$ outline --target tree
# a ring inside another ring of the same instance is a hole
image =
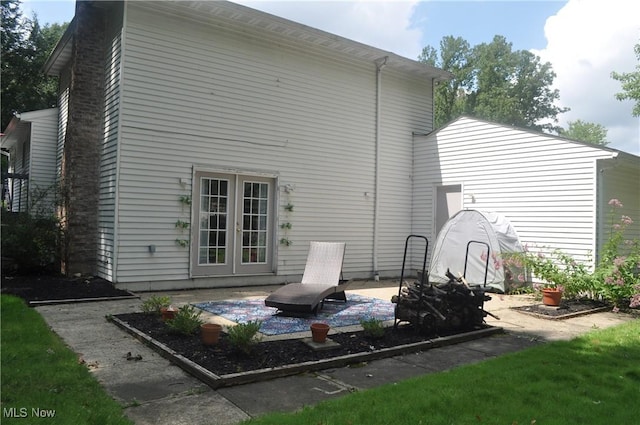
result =
[[[470,61],[471,49],[469,43],[460,37],[444,36],[440,43],[440,56],[435,48],[428,46],[424,48],[418,60],[450,72],[455,76],[451,81],[441,83],[436,87],[435,104],[435,126],[439,127],[465,112],[465,94],[470,91],[473,80],[473,68]]]
[[[605,127],[599,124],[586,122],[579,120],[568,123],[568,129],[561,129],[557,132],[560,136],[575,140],[586,142],[602,146],[606,146],[609,143],[606,139],[608,130]]]
[[[636,66],[636,71],[628,73],[622,73],[612,72],[611,77],[616,80],[621,82],[623,92],[615,94],[616,99],[622,101],[627,99],[636,101],[635,105],[632,111],[633,116],[638,117],[640,116],[640,42],[634,46],[634,50],[639,63]]]
[[[42,68],[52,50],[64,32],[67,25],[54,24],[41,27],[35,15],[30,19],[24,18],[19,8],[20,0],[1,0],[0,11],[2,19],[2,34],[1,50],[2,59],[1,68],[2,80],[0,86],[0,94],[2,99],[0,128],[5,129],[15,113],[47,108],[56,106],[57,90],[57,85],[55,77],[48,77],[43,73]]]
[[[419,60],[451,72],[454,76],[452,81],[438,87],[435,94],[436,116],[436,126],[440,126],[462,114],[465,114],[506,124],[539,130],[558,130],[552,123],[557,123],[557,115],[569,109],[556,107],[555,102],[559,97],[559,92],[551,88],[555,76],[550,63],[542,63],[539,57],[527,51],[513,51],[511,43],[501,36],[495,36],[491,43],[484,43],[471,48],[464,39],[448,36],[441,41],[439,54],[433,47],[428,46],[424,48]],[[548,123],[538,124],[544,121]]]

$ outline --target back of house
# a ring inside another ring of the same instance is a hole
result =
[[[396,276],[401,265],[404,239],[411,232],[413,188],[413,134],[433,131],[433,87],[436,82],[450,77],[446,72],[382,50],[228,2],[191,1],[171,2],[87,2],[77,2],[75,19],[47,62],[47,73],[60,76],[60,182],[71,191],[63,204],[70,241],[64,268],[70,273],[91,273],[135,290],[261,284],[292,281],[300,277],[310,240],[346,241],[344,276],[362,278]]]

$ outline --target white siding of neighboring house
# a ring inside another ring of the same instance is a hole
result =
[[[157,14],[144,3],[127,4],[126,43],[122,76],[120,154],[118,189],[118,282],[181,280],[189,278],[189,251],[176,245],[175,221],[191,217],[179,201],[181,195],[191,195],[192,169],[231,170],[277,176],[278,186],[293,185],[294,189],[289,195],[280,190],[278,216],[293,225],[287,236],[294,242],[290,247],[278,246],[277,269],[279,276],[302,274],[310,239],[347,241],[344,274],[368,277],[372,271],[375,140],[376,70],[374,63],[356,62],[317,54],[210,27],[182,22],[174,17]],[[403,235],[410,233],[410,214],[412,131],[428,131],[431,126],[431,83],[382,70],[381,192],[379,270],[396,274],[401,264]],[[286,218],[283,206],[290,202],[296,207]],[[157,245],[155,254],[148,253],[149,244]]]
[[[23,114],[23,119],[31,121],[31,133],[29,175],[29,188],[31,195],[31,201],[38,203],[37,208],[41,208],[41,212],[45,213],[54,211],[54,206],[56,191],[55,183],[56,181],[56,140],[58,128],[57,124],[58,108],[53,108],[45,110],[37,111]]]
[[[443,184],[462,184],[463,208],[494,211],[505,215],[516,229],[522,242],[535,250],[537,246],[546,252],[558,248],[582,261],[589,260],[596,247],[596,195],[597,191],[596,162],[601,159],[611,158],[615,153],[608,150],[547,135],[462,117],[430,135],[416,138],[416,155],[414,232],[426,233],[435,242],[433,208],[435,186]]]
[[[17,130],[15,136],[17,141],[10,150],[10,172],[18,174],[29,175],[29,147],[30,125],[26,123],[22,123]],[[28,179],[21,179],[15,178],[10,182],[11,188],[11,212],[25,212],[28,208]]]
[[[52,108],[43,110],[24,112],[19,117],[12,120],[3,141],[3,147],[9,146],[10,158],[10,172],[26,175],[28,179],[21,179],[15,178],[11,180],[12,211],[29,211],[33,214],[49,214],[53,212],[55,197],[55,163],[57,120],[58,108]]]

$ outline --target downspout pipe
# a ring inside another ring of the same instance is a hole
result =
[[[380,201],[380,162],[381,108],[381,82],[382,70],[386,65],[388,60],[388,56],[376,59],[376,106],[375,129],[375,176],[374,199],[373,235],[373,267],[374,281],[379,281],[378,260],[378,229]]]

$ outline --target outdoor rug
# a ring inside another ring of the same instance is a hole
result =
[[[301,317],[293,317],[277,314],[277,309],[264,305],[264,299],[242,300],[233,300],[213,301],[195,304],[193,306],[237,323],[259,320],[263,322],[259,332],[268,335],[276,335],[308,331],[311,323],[316,322],[323,322],[335,328],[359,324],[361,319],[376,319],[385,321],[394,319],[394,304],[388,301],[348,293],[346,303],[341,301],[325,301],[323,309],[316,315],[311,314]]]

